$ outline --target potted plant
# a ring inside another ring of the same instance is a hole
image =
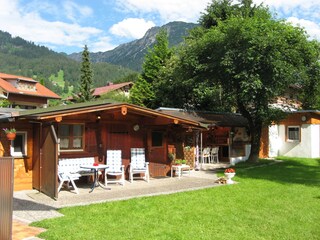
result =
[[[184,148],[186,151],[190,151],[191,150],[191,146],[185,146]]]
[[[172,153],[168,153],[168,158],[171,162],[172,161],[175,159],[175,155]]]
[[[232,184],[235,182],[231,179],[235,176],[236,172],[235,174],[235,169],[231,168],[227,168],[224,172],[224,174],[227,179],[226,183],[228,184]]]
[[[8,140],[14,140],[16,136],[16,129],[14,128],[3,128],[3,132],[4,131],[6,135]]]
[[[181,162],[182,164],[186,164],[187,161],[184,159],[182,159]]]
[[[180,159],[176,159],[175,161],[175,165],[181,165],[182,164],[182,160]]]

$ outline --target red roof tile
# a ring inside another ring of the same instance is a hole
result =
[[[134,84],[131,82],[123,82],[125,83],[113,84],[97,88],[95,88],[93,95],[96,96],[100,96],[100,95],[108,93],[108,92],[116,90],[126,86],[130,86],[130,87]]]
[[[10,93],[27,95],[47,98],[60,99],[61,97],[50,90],[36,81],[34,79],[20,76],[13,75],[2,73],[0,73],[0,88],[1,88],[6,92]],[[35,86],[36,91],[34,91],[22,90],[18,89],[7,81],[8,80],[14,80],[18,79],[25,81],[32,82],[36,85]]]
[[[14,75],[3,73],[0,72],[0,78],[5,79],[19,79],[27,81],[37,82],[34,79],[22,76]]]

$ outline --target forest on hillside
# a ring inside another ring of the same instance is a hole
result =
[[[13,37],[7,32],[0,31],[0,72],[17,75],[31,77],[39,81],[44,82],[47,87],[60,95],[63,91],[62,87],[53,83],[49,80],[50,76],[58,75],[59,71],[63,70],[63,81],[67,83],[68,86],[73,86],[77,89],[80,77],[80,67],[81,63],[75,61],[69,58],[63,53],[57,53],[51,50],[46,47],[37,45],[32,42],[27,41],[19,37]],[[93,73],[93,81],[94,87],[98,87],[106,85],[109,82],[118,82],[127,81],[129,76],[135,76],[135,72],[129,69],[119,66],[106,63],[92,63]]]

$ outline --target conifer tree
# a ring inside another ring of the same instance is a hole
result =
[[[80,80],[79,92],[75,97],[77,102],[85,102],[90,101],[94,99],[93,92],[93,73],[89,56],[89,52],[86,44],[85,46],[82,55],[81,73]]]
[[[135,85],[131,91],[131,102],[139,105],[148,107],[153,108],[157,107],[157,101],[155,96],[157,91],[155,87],[159,83],[160,79],[159,79],[161,71],[165,68],[167,62],[170,58],[172,54],[171,50],[169,48],[168,38],[166,30],[160,30],[156,37],[156,41],[154,47],[150,48],[145,58],[143,65],[143,69],[141,74],[138,79],[135,83]]]

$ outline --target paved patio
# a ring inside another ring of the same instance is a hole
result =
[[[92,193],[89,193],[90,189],[90,184],[77,184],[79,188],[79,195],[72,190],[62,189],[57,200],[55,200],[35,190],[21,191],[14,192],[13,209],[13,239],[39,239],[34,237],[44,229],[32,228],[27,225],[33,222],[45,219],[63,216],[57,210],[63,207],[85,205],[111,201],[124,200],[132,198],[143,197],[167,194],[171,194],[179,192],[189,191],[219,186],[215,181],[218,177],[213,169],[204,171],[191,171],[189,176],[188,172],[184,172],[181,178],[175,177],[151,178],[149,184],[143,180],[136,180],[132,183],[126,181],[124,186],[117,184],[109,184],[107,190],[97,186]],[[26,238],[20,238],[20,236],[29,236]]]
[[[191,171],[189,176],[188,172],[184,172],[180,180],[178,177],[151,178],[149,184],[143,180],[136,180],[132,183],[126,181],[124,186],[117,184],[109,184],[107,190],[97,186],[92,193],[89,193],[90,189],[90,184],[83,184],[79,185],[79,194],[76,194],[73,190],[61,189],[57,201],[35,190],[22,191],[14,192],[13,213],[14,218],[27,223],[38,221],[48,218],[61,216],[56,210],[63,207],[85,205],[110,201],[123,200],[132,198],[176,193],[177,192],[188,191],[212,187],[218,185],[214,182],[217,178],[215,171]]]

